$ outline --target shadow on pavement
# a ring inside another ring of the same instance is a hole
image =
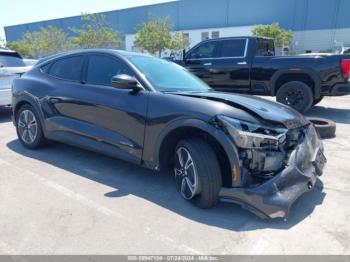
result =
[[[344,124],[350,124],[350,109],[346,109],[334,108],[320,106],[316,106],[312,108],[306,113],[306,116],[308,116],[324,118],[331,120],[337,123]]]
[[[238,205],[229,203],[221,203],[217,206],[211,209],[203,210],[195,207],[181,198],[174,186],[172,173],[168,172],[159,173],[154,171],[149,170],[108,157],[58,143],[53,143],[47,147],[40,150],[34,151],[29,150],[22,147],[17,139],[7,144],[9,149],[21,155],[39,160],[70,172],[74,174],[111,187],[112,191],[103,194],[112,200],[118,198],[123,197],[131,194],[152,202],[177,214],[197,222],[221,228],[237,231],[250,231],[259,229],[270,228],[285,230],[290,228],[302,221],[307,217],[311,215],[316,206],[322,204],[325,194],[323,191],[323,185],[320,180],[314,189],[300,198],[293,207],[288,221],[276,220],[272,221],[262,220],[242,208]],[[140,214],[140,216],[147,216],[147,214]]]
[[[12,112],[10,107],[0,107],[0,123],[10,122],[11,120],[11,118]]]

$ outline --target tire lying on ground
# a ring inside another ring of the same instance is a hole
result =
[[[336,131],[336,123],[332,121],[327,119],[310,117],[311,118],[307,118],[315,127],[319,134],[322,139],[331,138],[335,137]]]

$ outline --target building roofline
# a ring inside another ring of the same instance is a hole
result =
[[[166,2],[154,4],[146,4],[141,6],[137,6],[119,9],[110,10],[106,11],[97,12],[89,13],[90,14],[102,14],[114,12],[119,11],[124,11],[141,8],[147,7],[164,5],[170,3],[178,3],[186,0],[169,0]],[[82,14],[78,15],[77,15],[62,17],[51,19],[41,20],[25,23],[16,24],[5,26],[4,25],[4,29],[13,27],[22,26],[31,25],[39,23],[43,23],[48,22],[57,21],[65,19],[82,17],[84,15]]]

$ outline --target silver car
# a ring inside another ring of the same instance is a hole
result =
[[[11,104],[11,89],[12,83],[14,79],[19,77],[26,72],[31,68],[31,66],[27,66],[24,62],[22,58],[17,52],[6,49],[0,49],[0,106],[5,106]]]

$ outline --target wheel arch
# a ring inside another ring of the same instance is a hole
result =
[[[21,95],[23,96],[16,97],[16,101],[13,105],[13,110],[12,108],[13,114],[13,121],[15,125],[16,121],[17,114],[21,107],[27,104],[31,106],[35,109],[38,114],[40,119],[39,119],[43,127],[43,131],[45,134],[45,127],[44,129],[45,124],[43,112],[41,111],[40,102],[35,98],[31,96],[25,95]]]
[[[321,91],[321,81],[319,77],[313,70],[309,69],[305,69],[295,68],[296,69],[291,69],[281,70],[275,73],[272,78],[271,80],[272,88],[272,94],[275,96],[279,88],[284,84],[288,82],[294,81],[298,81],[302,82],[306,84],[312,88],[313,94],[314,99],[318,99],[320,97]]]
[[[174,152],[177,144],[180,140],[193,137],[204,139],[211,147],[214,151],[216,155],[222,171],[223,185],[226,187],[231,187],[237,184],[237,185],[241,182],[239,168],[238,153],[230,139],[221,131],[212,125],[204,121],[195,119],[187,119],[185,120],[179,120],[168,125],[163,131],[156,142],[154,156],[155,161],[161,170],[167,169],[171,166]],[[232,174],[234,169],[234,177]]]

